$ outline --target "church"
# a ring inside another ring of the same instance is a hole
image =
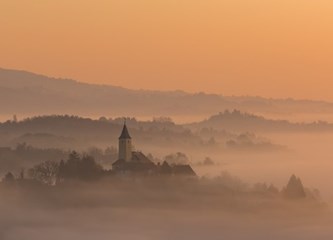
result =
[[[141,152],[137,151],[133,151],[132,143],[132,139],[129,133],[127,126],[125,121],[119,140],[118,153],[118,160],[112,164],[112,172],[120,174],[137,174],[160,175],[172,175],[193,176],[197,176],[190,165],[185,165],[181,164],[169,165],[165,160],[161,165],[160,163],[156,164],[148,158]]]

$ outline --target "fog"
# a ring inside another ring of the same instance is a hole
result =
[[[197,163],[203,161],[207,156],[212,159],[213,164],[204,165],[196,164],[195,167],[196,172],[204,176],[215,176],[224,171],[228,171],[237,176],[252,184],[259,182],[273,183],[275,185],[281,187],[285,184],[287,178],[292,174],[296,174],[300,176],[305,184],[309,187],[319,189],[323,198],[328,201],[333,200],[333,191],[331,182],[333,167],[333,153],[332,149],[333,133],[313,133],[309,134],[301,133],[288,134],[284,133],[282,134],[274,134],[266,135],[273,141],[288,146],[288,150],[275,152],[247,151],[229,151],[225,149],[221,149],[221,151],[207,151],[205,152],[193,150],[192,152],[186,152],[193,163]],[[156,150],[155,154],[159,154]]]
[[[273,134],[269,136],[273,141],[286,144],[290,150],[281,152],[201,152],[195,149],[186,152],[190,162],[199,176],[199,184],[192,184],[182,180],[148,179],[124,180],[105,179],[91,183],[76,183],[51,187],[3,187],[0,191],[0,238],[4,240],[26,239],[30,240],[55,239],[85,240],[92,239],[117,239],[121,240],[134,239],[223,239],[245,239],[249,240],[284,239],[289,240],[302,239],[331,239],[333,235],[332,195],[331,183],[332,155],[330,147],[333,134],[301,134]],[[253,185],[258,182],[276,185],[281,190],[286,184],[292,173],[299,175],[308,189],[319,188],[322,198],[314,201],[290,200],[253,192]],[[164,152],[151,146],[149,150],[158,156],[162,156],[171,149]],[[198,164],[208,155],[212,160],[211,164]],[[226,170],[232,177],[218,179]],[[205,179],[200,178],[207,175]]]
[[[185,154],[189,162],[200,176],[215,176],[226,170],[252,184],[259,182],[273,183],[281,188],[291,174],[298,174],[310,188],[318,188],[326,200],[333,198],[333,191],[330,186],[333,152],[331,148],[333,137],[333,132],[283,132],[265,132],[258,135],[249,134],[252,145],[235,148],[226,147],[227,140],[238,138],[243,132],[217,132],[184,134],[184,129],[179,125],[169,126],[164,124],[156,125],[156,123],[144,122],[130,128],[135,148],[146,154],[151,153],[156,161],[162,162],[165,156],[174,153],[181,152]],[[109,124],[94,122],[89,125],[80,127],[72,123],[66,122],[53,126],[51,120],[41,127],[36,123],[31,127],[24,128],[23,124],[19,128],[14,124],[9,130],[5,129],[0,133],[0,139],[3,147],[10,143],[15,148],[16,144],[25,142],[35,147],[49,148],[60,147],[64,150],[48,150],[29,152],[24,151],[19,154],[0,154],[0,172],[13,171],[17,174],[21,169],[30,167],[34,164],[47,158],[54,160],[62,160],[69,149],[90,153],[89,149],[96,147],[103,149],[117,146],[117,138],[121,125],[110,124],[110,128],[94,128],[94,124],[106,126]],[[105,167],[110,168],[111,163],[116,160],[115,148],[112,153],[101,156],[95,156],[96,160],[100,161]],[[212,160],[212,164],[201,164],[207,156]],[[206,144],[213,135],[216,143],[212,144]],[[170,129],[166,138],[165,128]],[[259,145],[252,144],[257,141]],[[65,128],[71,125],[71,129]],[[58,134],[50,136],[46,134]]]
[[[0,239],[7,240],[28,239],[26,240],[59,239],[83,240],[88,239],[163,239],[229,239],[265,240],[270,239],[331,239],[333,235],[333,191],[331,184],[333,151],[331,147],[333,132],[327,131],[263,131],[259,133],[211,129],[207,131],[188,130],[183,125],[169,122],[139,121],[128,122],[135,148],[150,156],[156,162],[167,160],[190,164],[199,177],[192,179],[153,177],[123,177],[119,178],[107,177],[91,182],[77,181],[51,186],[20,180],[12,184],[0,183]],[[28,169],[44,160],[58,161],[65,159],[70,150],[77,149],[82,153],[90,154],[106,169],[110,169],[112,163],[117,157],[116,146],[122,122],[118,119],[104,120],[91,120],[75,118],[73,123],[67,119],[40,118],[24,122],[2,123],[0,138],[2,145],[12,147],[0,150],[0,174],[12,171],[17,178],[22,168]],[[292,200],[285,197],[283,192],[292,173],[301,179],[309,198]],[[260,189],[265,183],[269,187],[272,183],[281,192],[275,193]],[[24,148],[14,145],[23,140],[28,141]],[[236,141],[236,148],[226,144],[231,140]]]
[[[200,172],[203,174],[218,174],[222,169],[226,169],[231,172],[251,182],[271,182],[281,187],[288,176],[294,173],[301,176],[303,181],[313,188],[318,188],[326,199],[333,199],[333,191],[330,179],[332,175],[333,163],[332,164],[333,154],[331,145],[333,138],[333,134],[274,134],[269,137],[273,140],[284,144],[288,146],[290,151],[279,153],[263,153],[227,154],[210,155],[214,159],[220,159],[216,162],[221,163],[213,167],[207,167]]]
[[[0,218],[0,236],[2,240],[23,239],[33,240],[46,239],[69,239],[73,240],[94,239],[200,239],[206,238],[211,239],[327,239],[333,236],[332,224],[333,220],[329,209],[326,205],[316,201],[298,200],[286,200],[239,189],[225,187],[226,180],[202,180],[198,183],[173,179],[169,180],[155,178],[136,181],[111,181],[107,179],[92,183],[75,183],[48,188],[32,186],[23,188],[19,186],[1,187]]]

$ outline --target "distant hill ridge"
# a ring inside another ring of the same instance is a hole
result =
[[[309,123],[293,123],[286,120],[275,120],[264,118],[264,117],[236,110],[231,111],[226,110],[201,121],[188,124],[175,124],[171,119],[159,118],[147,121],[141,121],[135,118],[126,118],[127,125],[137,130],[144,131],[154,131],[165,134],[169,131],[179,134],[188,134],[187,129],[196,132],[200,132],[204,129],[211,129],[215,131],[220,131],[227,132],[231,131],[240,133],[245,132],[251,132],[255,133],[262,132],[287,131],[289,132],[298,131],[302,132],[317,131],[333,131],[333,124],[328,122],[320,121]],[[95,135],[107,135],[108,137],[113,134],[116,139],[123,122],[124,118],[117,118],[109,119],[102,117],[97,120],[71,115],[45,115],[25,119],[17,122],[9,121],[0,123],[0,133],[8,132],[37,133],[47,133],[56,134],[61,132],[65,136],[72,131],[77,132],[79,135],[82,128]]]
[[[310,123],[292,123],[286,120],[275,120],[264,118],[264,117],[248,113],[237,110],[230,111],[226,110],[210,117],[202,121],[190,124],[184,125],[192,129],[196,129],[211,128],[218,130],[239,131],[251,131],[255,132],[276,131],[322,131],[333,130],[333,124],[323,121],[318,121]]]
[[[275,113],[279,114],[294,113],[333,113],[333,103],[319,101],[284,99],[267,99],[259,97],[245,97],[225,96],[213,94],[197,93],[192,94],[181,91],[162,91],[132,90],[120,87],[109,85],[100,85],[84,83],[72,80],[52,78],[24,71],[10,70],[0,68],[0,102],[1,114],[8,115],[16,114],[21,115],[69,114],[92,116],[174,116],[178,115],[189,116],[195,115],[206,116],[228,109],[239,109],[243,111],[258,113]]]

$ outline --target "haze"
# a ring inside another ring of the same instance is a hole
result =
[[[233,95],[258,95],[266,97],[288,97],[333,100],[331,93],[333,71],[331,67],[333,32],[333,2],[326,0],[285,0],[279,1],[251,0],[219,0],[201,1],[195,0],[143,1],[88,0],[82,1],[76,0],[38,1],[0,0],[0,29],[1,33],[0,48],[1,55],[0,66],[13,69],[22,69],[58,77],[72,78],[91,83],[102,83],[122,86],[135,89],[158,89],[162,90],[181,89],[193,92],[202,91]]]
[[[333,68],[333,2],[328,0],[93,0],[0,0],[0,240],[68,239],[72,240],[101,239],[187,240],[208,239],[248,240],[275,239],[294,240],[333,239],[332,143],[333,139]]]

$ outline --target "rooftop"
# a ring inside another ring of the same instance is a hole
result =
[[[121,134],[119,138],[120,139],[131,139],[131,138],[128,131],[126,124],[127,123],[125,123]]]

